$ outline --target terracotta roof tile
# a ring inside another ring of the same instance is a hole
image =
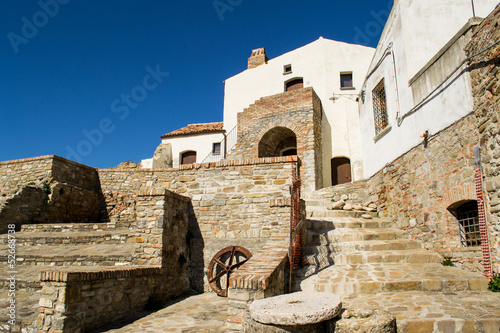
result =
[[[165,138],[179,136],[184,136],[196,134],[211,133],[220,133],[224,132],[223,127],[223,122],[216,122],[212,123],[196,124],[191,124],[187,126],[177,130],[170,132],[160,137]]]

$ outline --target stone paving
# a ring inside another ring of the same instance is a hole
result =
[[[99,330],[99,332],[118,333],[145,332],[143,333],[170,332],[228,332],[235,331],[234,327],[241,327],[238,325],[234,325],[227,320],[228,299],[218,296],[214,293],[207,293],[203,294],[191,296],[174,302],[162,309],[137,320],[132,323],[119,328],[115,328]]]
[[[402,291],[465,291],[470,290],[474,291],[487,290],[488,281],[476,273],[471,273],[452,267],[444,267],[441,263],[418,264],[396,263],[384,263],[380,264],[338,265],[330,267],[307,279],[300,284],[303,291],[314,291],[331,292],[343,296],[361,293],[372,293]]]
[[[368,294],[360,294],[343,298],[344,307],[350,309],[383,309],[392,313],[396,318],[399,332],[415,333],[420,332],[443,332],[447,333],[462,332],[475,332],[496,333],[500,332],[500,294],[486,291],[476,292],[438,292],[434,293],[412,292],[403,292]]]

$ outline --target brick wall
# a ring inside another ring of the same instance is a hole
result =
[[[487,193],[487,218],[489,226],[493,265],[496,272],[500,272],[500,141],[500,69],[500,43],[471,59],[470,64],[472,88],[474,99],[474,110],[479,130],[479,140],[481,147],[481,154],[485,189]],[[466,49],[468,56],[475,54],[500,40],[500,4],[482,23],[475,31],[471,41]]]
[[[198,290],[209,290],[205,280],[205,271],[214,254],[225,247],[235,245],[243,246],[254,253],[268,240],[278,238],[285,238],[289,236],[290,212],[290,191],[292,169],[297,163],[297,157],[290,157],[255,159],[242,161],[224,161],[207,164],[185,165],[181,169],[129,170],[98,170],[101,182],[101,186],[106,198],[123,196],[123,202],[128,201],[128,205],[123,205],[124,216],[117,207],[116,201],[108,201],[109,217],[121,216],[124,220],[128,215],[131,219],[137,218],[138,223],[146,219],[155,220],[159,216],[154,213],[150,216],[140,216],[130,208],[135,206],[133,197],[156,186],[189,198],[191,205],[186,213],[189,217],[190,263],[192,287]]]
[[[97,221],[99,217],[100,192],[98,175],[95,169],[55,156],[51,155],[12,161],[0,162],[0,225],[11,223],[44,223]]]
[[[302,164],[300,168],[304,191],[313,191],[322,187],[322,147],[321,124],[322,109],[320,100],[312,88],[304,88],[262,98],[238,115],[238,142],[227,157],[232,160],[253,159],[259,157],[259,145],[264,135],[274,128],[283,127],[292,131],[297,139],[297,154],[301,160]]]

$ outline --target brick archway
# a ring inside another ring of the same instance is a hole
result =
[[[297,155],[301,155],[304,149],[304,145],[297,133],[301,133],[297,125],[286,121],[276,121],[270,123],[266,126],[261,129],[257,135],[258,140],[255,146],[254,145],[255,156],[262,157],[271,157],[269,156],[261,156],[260,151],[261,142],[262,143],[266,141],[266,137],[264,136],[271,134],[272,136],[272,131],[276,129],[281,129],[282,133],[288,132],[290,134],[288,137],[294,136],[296,138],[295,145],[297,151]],[[282,138],[285,139],[285,137]]]
[[[258,158],[267,157],[275,157],[282,156],[286,153],[296,155],[297,153],[297,137],[295,133],[291,130],[285,127],[278,126],[280,127],[275,127],[266,132],[261,138],[258,145]]]

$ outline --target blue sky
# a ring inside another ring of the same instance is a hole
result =
[[[0,161],[51,154],[62,156],[95,167],[112,167],[126,160],[138,161],[151,157],[162,135],[191,123],[222,121],[224,80],[245,70],[252,49],[266,47],[268,56],[272,58],[307,44],[321,37],[375,47],[393,0],[330,1],[318,0],[302,1],[220,0],[169,1],[165,0],[132,1],[128,0],[52,0],[26,1],[3,1],[0,5],[0,127],[1,134]]]

